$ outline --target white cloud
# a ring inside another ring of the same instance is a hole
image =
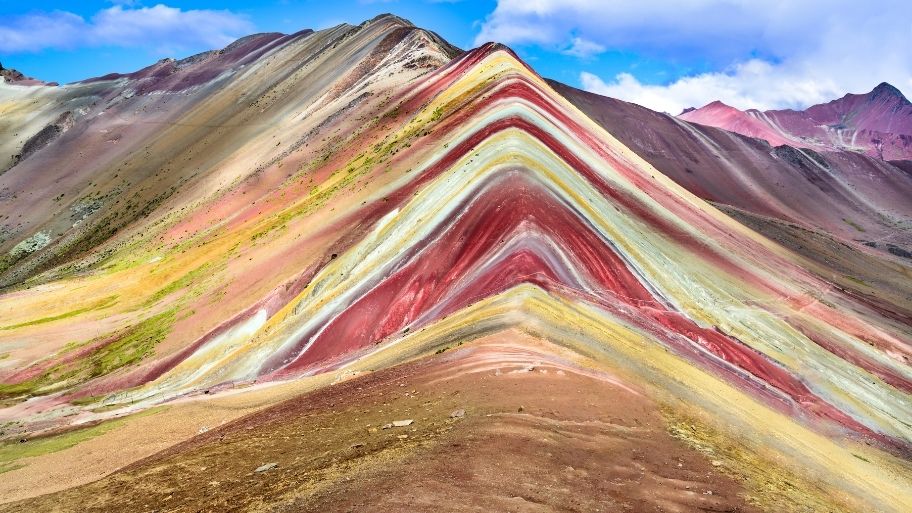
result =
[[[688,107],[699,107],[716,100],[744,109],[751,108],[764,109],[776,107],[804,106],[829,101],[845,93],[833,79],[793,72],[757,58],[736,65],[725,71],[683,77],[667,85],[645,85],[629,73],[618,74],[613,81],[607,82],[593,74],[583,71],[579,77],[584,89],[606,96],[625,100],[675,115]]]
[[[589,58],[601,53],[605,52],[606,48],[602,45],[579,37],[574,37],[571,46],[561,53],[581,58]]]
[[[865,92],[884,80],[908,91],[912,82],[912,52],[908,51],[912,35],[912,3],[905,0],[884,0],[875,7],[853,0],[770,0],[764,3],[751,0],[499,0],[497,8],[483,22],[475,43],[493,40],[509,44],[532,44],[556,51],[573,46],[576,39],[587,41],[604,49],[631,52],[651,60],[667,62],[671,71],[690,65],[715,71],[682,77],[665,85],[646,85],[636,78],[633,71],[604,79],[587,72],[580,75],[584,88],[676,114],[686,106],[700,106],[717,99],[741,108],[801,108],[851,92]]]
[[[12,18],[0,28],[0,53],[15,53],[39,51],[47,48],[62,49],[90,46],[145,47],[159,49],[166,48],[175,51],[196,47],[219,48],[252,31],[254,26],[245,18],[226,10],[184,10],[159,4],[153,7],[129,8],[117,5],[101,10],[88,20],[70,12],[63,11],[29,14]]]

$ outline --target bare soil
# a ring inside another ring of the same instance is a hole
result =
[[[93,483],[0,507],[0,511],[80,511],[236,512],[368,511],[756,511],[744,501],[741,484],[721,473],[705,456],[671,436],[657,404],[635,388],[606,375],[582,369],[552,355],[544,343],[517,340],[525,336],[509,332],[485,341],[390,369],[364,375],[285,402],[203,434]],[[383,428],[395,420],[414,420],[410,426]],[[257,468],[273,463],[275,468],[256,473]]]

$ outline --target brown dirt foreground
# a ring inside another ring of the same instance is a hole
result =
[[[743,501],[741,485],[719,472],[705,456],[670,436],[656,402],[608,375],[583,370],[557,357],[542,342],[517,341],[522,335],[501,337],[353,379],[296,398],[204,434],[130,466],[99,481],[57,493],[0,506],[0,511],[34,512],[38,511],[277,512],[321,511],[756,511]],[[411,419],[411,426],[384,428],[384,424]],[[275,463],[274,468],[256,473],[258,467]]]

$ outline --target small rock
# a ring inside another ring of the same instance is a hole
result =
[[[268,471],[274,469],[278,467],[278,463],[272,462],[274,463],[267,463],[255,469],[255,473],[260,473]]]
[[[393,424],[389,423],[385,424],[380,428],[385,430],[394,427]]]
[[[450,417],[451,418],[463,418],[465,415],[465,410],[463,409],[458,409],[451,412]]]
[[[392,422],[393,427],[403,427],[411,425],[414,421],[411,419],[407,419],[405,420],[397,420]]]
[[[406,434],[400,434],[402,435],[397,435],[397,438],[400,439],[407,439],[408,437],[408,435]]]
[[[718,460],[713,460],[711,463],[713,467],[718,467],[722,465],[722,462]]]
[[[364,447],[364,443],[359,443],[356,443],[351,446],[352,449],[355,449]]]
[[[520,413],[524,411],[524,408],[521,404],[518,408],[518,412],[520,412]]]

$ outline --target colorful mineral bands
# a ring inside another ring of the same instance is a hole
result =
[[[720,423],[799,455],[814,469],[844,468],[841,479],[871,491],[882,504],[902,504],[910,495],[902,480],[885,477],[837,447],[839,440],[872,445],[886,457],[908,461],[912,448],[912,348],[908,324],[861,301],[801,267],[792,253],[743,226],[668,179],[574,107],[503,46],[484,45],[427,74],[377,92],[376,75],[340,78],[333,86],[339,104],[353,105],[343,116],[324,116],[327,137],[310,139],[309,167],[295,167],[293,153],[263,165],[260,173],[195,201],[150,225],[150,236],[131,250],[143,258],[117,257],[109,269],[47,283],[41,301],[86,302],[87,294],[136,296],[146,312],[174,312],[174,327],[153,355],[135,366],[91,379],[47,398],[16,406],[18,415],[76,408],[72,403],[103,405],[110,411],[137,409],[218,387],[295,378],[304,375],[369,371],[508,329],[530,333],[637,378],[670,397],[711,413]],[[303,110],[288,107],[273,115],[293,124],[322,112],[317,101]],[[257,148],[287,147],[279,125],[257,140]],[[26,368],[10,379],[23,381],[61,362],[51,359]],[[6,304],[23,297],[27,305],[39,305],[35,292],[24,290],[1,299]],[[143,283],[162,274],[175,286],[165,291]],[[273,57],[280,67],[294,52],[279,50]],[[337,151],[326,150],[333,139],[343,142]],[[394,66],[378,57],[373,66]]]

